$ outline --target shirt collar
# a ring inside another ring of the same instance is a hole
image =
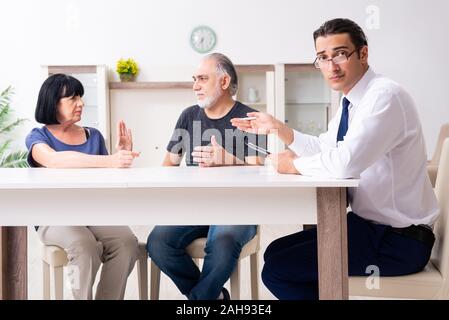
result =
[[[368,69],[362,77],[350,91],[345,97],[350,101],[351,105],[356,106],[359,104],[365,94],[366,91],[371,80],[375,78],[376,76],[375,72],[370,68],[368,68]]]

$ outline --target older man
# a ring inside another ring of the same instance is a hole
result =
[[[246,117],[246,113],[256,111],[233,99],[238,87],[238,80],[234,65],[227,57],[219,53],[214,53],[203,58],[193,78],[194,82],[193,89],[197,97],[198,104],[185,109],[180,116],[171,139],[167,147],[167,153],[163,163],[164,166],[178,166],[186,153],[186,165],[198,165],[202,167],[257,164],[263,163],[263,159],[254,151],[247,147],[246,141],[265,147],[267,138],[243,132],[233,127],[229,121],[233,118]],[[163,272],[171,278],[182,293],[192,300],[229,299],[229,294],[223,286],[234,270],[242,248],[256,234],[256,225],[234,225],[232,226],[156,226],[148,237],[147,248],[150,256]],[[204,264],[201,272],[184,249],[194,240],[201,237],[207,237]],[[222,199],[226,202],[232,199]]]

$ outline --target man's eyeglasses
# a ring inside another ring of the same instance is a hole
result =
[[[350,53],[347,53],[344,51],[337,52],[337,53],[334,57],[325,59],[325,56],[319,56],[315,59],[314,64],[316,68],[320,69],[328,66],[330,61],[334,62],[333,63],[338,65],[347,62],[351,55],[352,55],[361,48],[356,48],[355,50]]]

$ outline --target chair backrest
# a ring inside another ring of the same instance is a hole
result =
[[[434,230],[436,238],[435,245],[433,249],[431,261],[434,265],[441,273],[444,281],[442,294],[446,297],[448,297],[449,291],[449,139],[446,139],[443,143],[438,172],[435,189],[435,193],[440,207],[440,215],[435,225]]]
[[[438,166],[441,157],[442,147],[445,140],[445,139],[449,138],[449,123],[446,123],[441,126],[438,139],[436,148],[430,163],[432,165]]]

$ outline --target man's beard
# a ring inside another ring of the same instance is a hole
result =
[[[209,96],[204,98],[202,101],[198,100],[197,99],[197,104],[201,107],[199,108],[205,109],[215,105],[220,97],[220,88],[218,85],[213,96]]]

